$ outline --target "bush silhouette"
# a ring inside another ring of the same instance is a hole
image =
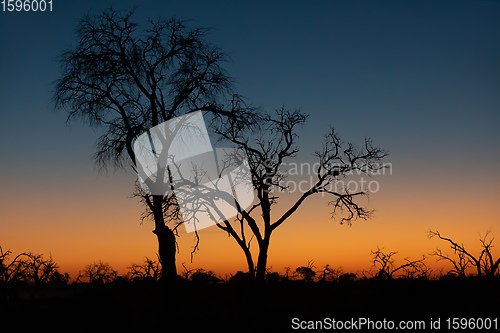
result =
[[[221,279],[217,277],[213,271],[206,271],[202,268],[200,268],[193,272],[190,276],[190,280],[196,283],[205,284],[213,284],[221,282]]]

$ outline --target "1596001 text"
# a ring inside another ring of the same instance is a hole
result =
[[[1,0],[1,10],[4,12],[43,12],[48,11],[52,12],[53,8],[53,0]]]

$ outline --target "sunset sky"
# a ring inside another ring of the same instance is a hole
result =
[[[396,259],[408,257],[417,259],[439,247],[451,254],[445,243],[425,237],[429,229],[436,229],[477,252],[479,235],[490,229],[497,240],[496,256],[500,255],[500,52],[500,1],[223,1],[53,1],[53,12],[24,13],[0,12],[0,246],[16,253],[23,251],[51,254],[62,270],[73,276],[88,263],[99,260],[108,262],[123,274],[131,263],[141,262],[145,256],[156,258],[157,243],[152,222],[140,223],[141,204],[131,197],[136,176],[130,168],[118,171],[98,172],[91,158],[99,132],[75,122],[66,127],[64,111],[55,111],[51,99],[52,82],[61,74],[57,56],[75,41],[74,29],[79,19],[88,12],[97,13],[111,4],[116,9],[130,9],[137,5],[136,18],[139,22],[160,16],[191,20],[190,26],[213,27],[208,39],[228,52],[231,58],[225,69],[238,79],[236,90],[254,104],[270,111],[283,105],[291,109],[300,107],[311,116],[300,134],[298,162],[315,162],[312,153],[319,148],[330,124],[336,128],[344,141],[362,144],[365,136],[391,153],[384,161],[392,164],[392,173],[374,177],[381,189],[369,197],[368,208],[376,210],[373,219],[354,221],[352,226],[342,225],[330,216],[331,208],[321,196],[306,201],[296,214],[272,234],[268,266],[280,272],[285,266],[298,267],[313,259],[318,269],[327,264],[352,272],[370,269],[370,251],[379,247],[400,252]],[[201,231],[200,249],[190,264],[194,235],[180,231],[177,266],[180,273],[184,262],[189,268],[203,267],[223,276],[246,268],[243,254],[234,241],[215,226]],[[430,258],[427,263],[437,270],[444,265]],[[277,210],[286,208],[291,199],[285,197]]]

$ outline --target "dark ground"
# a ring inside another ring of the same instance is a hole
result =
[[[347,320],[351,318],[367,317],[373,320],[424,320],[428,331],[430,319],[441,318],[441,328],[445,328],[445,320],[450,317],[483,318],[500,318],[500,279],[449,278],[440,280],[412,279],[382,280],[376,279],[336,282],[271,281],[258,285],[250,284],[246,281],[215,283],[180,281],[173,289],[154,281],[118,281],[112,284],[94,285],[81,283],[69,285],[30,287],[26,285],[10,286],[0,286],[0,332],[32,332],[36,330],[76,332],[145,332],[154,330],[164,332],[274,332],[298,331],[292,329],[292,318],[303,320],[322,320],[326,317]]]

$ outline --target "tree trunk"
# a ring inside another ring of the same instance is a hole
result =
[[[257,264],[256,274],[255,276],[257,281],[263,281],[265,277],[266,273],[269,244],[269,237],[265,237],[259,245],[259,252]]]
[[[479,277],[481,277],[482,274],[481,269],[481,265],[480,261],[476,261],[477,275]]]
[[[255,274],[256,274],[255,268],[252,257],[251,253],[248,247],[242,247],[243,250],[245,255],[249,271],[250,276],[253,278],[255,278]]]
[[[155,225],[155,230],[152,232],[156,234],[158,241],[158,253],[162,271],[162,280],[170,282],[176,280],[178,276],[177,273],[175,260],[176,252],[176,241],[174,231],[165,225],[162,208],[162,204],[163,196],[153,196],[153,210]]]

